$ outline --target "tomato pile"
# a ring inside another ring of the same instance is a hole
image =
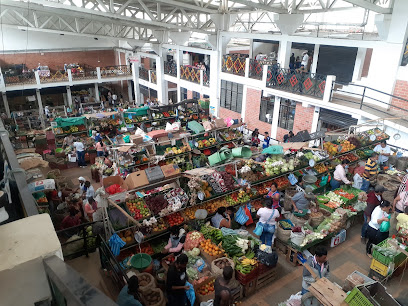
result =
[[[148,243],[144,243],[140,246],[141,248],[139,252],[139,248],[136,248],[136,253],[144,253],[150,255],[154,255],[154,252],[150,244]]]
[[[358,160],[358,157],[351,153],[349,153],[338,157],[341,161],[346,160],[346,159],[350,161],[350,162],[354,162],[354,161]]]
[[[357,212],[356,211],[353,206],[349,205],[348,206],[344,206],[343,208],[349,210],[353,212]]]
[[[211,280],[210,282],[202,286],[198,289],[198,293],[202,295],[212,294],[210,293],[214,292],[214,284],[215,280]]]
[[[273,180],[273,182],[277,183],[278,187],[278,189],[282,189],[290,184],[288,179],[286,177],[282,176],[280,177],[279,177]]]
[[[166,220],[170,227],[172,226],[179,225],[184,222],[184,219],[179,212],[176,212],[176,213],[166,216]]]
[[[340,196],[348,199],[352,199],[356,196],[355,195],[347,192],[342,189],[337,189],[339,190],[335,190],[334,193],[335,193]]]

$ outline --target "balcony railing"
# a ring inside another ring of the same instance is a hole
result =
[[[123,65],[116,65],[118,66],[113,66],[101,67],[101,76],[102,78],[119,76],[123,76],[130,75],[132,74],[131,70],[131,66]]]
[[[177,75],[177,65],[175,61],[164,61],[164,74],[170,75],[176,77]]]
[[[203,85],[209,87],[210,85],[210,73],[207,69],[206,71],[203,71]]]
[[[35,73],[30,71],[31,72],[26,72],[16,75],[4,75],[4,81],[6,86],[18,85],[31,84],[35,84],[36,82]]]
[[[183,65],[181,66],[180,67],[180,75],[181,79],[200,84],[201,79],[200,78],[200,71],[201,69],[191,66],[187,65]]]
[[[156,71],[154,70],[149,70],[150,76],[150,82],[156,84],[157,84],[157,78]]]
[[[300,70],[279,68],[278,65],[268,67],[266,86],[271,88],[275,88],[281,90],[293,92],[299,94],[314,96],[319,98],[323,97],[325,88],[326,80],[326,76],[324,75],[302,72]]]
[[[149,71],[146,69],[142,67],[139,67],[139,78],[144,80],[149,81]]]
[[[255,59],[249,59],[249,72],[248,74],[249,78],[257,79],[258,80],[262,80],[263,72],[263,63]]]
[[[41,74],[42,71],[39,71],[40,81],[41,83],[45,83],[62,82],[68,81],[68,74],[64,71],[66,70],[59,70],[55,72],[50,72],[45,74]]]
[[[71,73],[73,81],[74,80],[80,80],[93,79],[97,78],[97,73],[96,68],[85,68],[79,69],[75,68],[71,68]]]
[[[244,76],[245,74],[246,59],[247,57],[239,55],[232,54],[228,54],[223,56],[222,71],[223,72],[232,74],[237,75]]]

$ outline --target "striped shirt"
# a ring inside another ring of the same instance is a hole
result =
[[[370,159],[368,159],[365,165],[365,171],[363,174],[363,178],[368,179],[372,176],[377,174],[378,172],[378,167],[376,161],[374,161]],[[370,173],[369,174],[368,176],[366,172]]]

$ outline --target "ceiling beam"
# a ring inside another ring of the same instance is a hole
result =
[[[197,6],[195,5],[182,2],[173,0],[154,0],[154,2],[168,5],[179,8],[182,8],[190,10],[197,12],[200,12],[210,14],[218,13],[218,10],[210,9],[205,7]]]
[[[387,8],[381,7],[377,5],[372,3],[365,0],[342,0],[344,1],[357,6],[376,12],[382,14],[391,14],[392,12],[392,8]]]
[[[266,5],[246,0],[230,0],[228,1],[233,2],[241,4],[254,8],[265,11],[277,13],[287,14],[289,12],[285,9],[283,9]]]

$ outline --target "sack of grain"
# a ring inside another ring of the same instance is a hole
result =
[[[235,266],[233,260],[230,259],[226,257],[222,257],[212,261],[211,266],[211,272],[212,272],[214,277],[216,278],[218,276],[222,275],[224,267],[229,266],[231,266],[234,270]],[[233,277],[234,279],[234,274]]]
[[[280,224],[278,224],[277,227],[276,233],[276,237],[283,242],[287,242],[289,240],[291,233],[291,229],[286,230],[282,228]]]
[[[139,291],[142,293],[144,293],[151,289],[157,288],[156,287],[155,279],[152,274],[146,273],[140,273],[136,275],[139,281]]]

